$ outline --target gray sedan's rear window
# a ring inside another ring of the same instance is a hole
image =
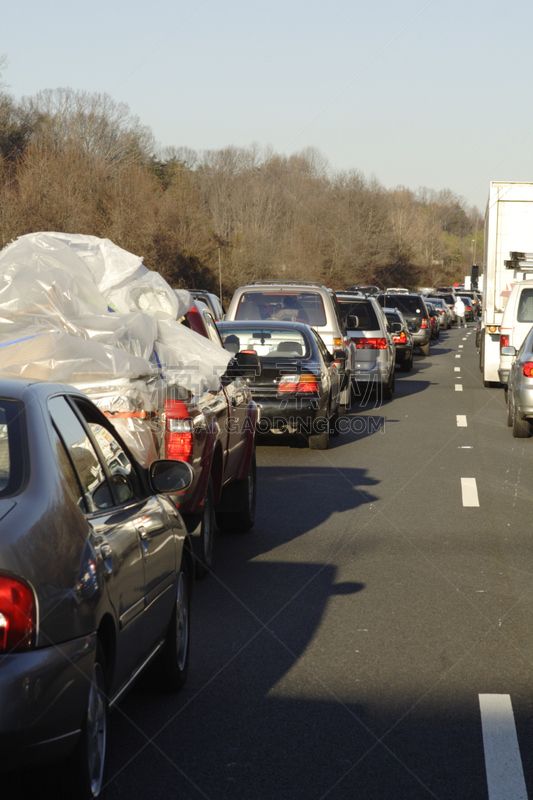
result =
[[[374,309],[370,301],[351,301],[339,300],[341,315],[344,323],[348,329],[363,330],[379,330],[380,326]],[[347,317],[353,317],[357,317],[357,326],[353,329]]]
[[[533,323],[533,289],[523,289],[520,296],[517,315],[517,321],[520,322]]]
[[[0,399],[0,497],[10,496],[20,490],[24,473],[24,450],[22,442],[23,430],[21,413],[22,409],[21,404],[16,401]]]
[[[310,291],[300,292],[279,291],[256,291],[244,292],[240,300],[235,319],[240,320],[260,320],[272,319],[284,321],[297,321],[304,322],[313,326],[323,326],[327,323],[323,302],[319,293]]]

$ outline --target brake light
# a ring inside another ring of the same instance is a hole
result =
[[[172,458],[177,460],[190,461],[193,450],[193,421],[189,414],[186,404],[180,400],[175,400],[167,399],[165,403],[165,454],[167,458]]]
[[[34,595],[29,586],[25,582],[3,574],[0,578],[0,650],[4,652],[14,650],[26,650],[33,647],[36,621],[36,607]]]
[[[509,346],[509,336],[505,334],[501,334],[500,337],[500,350],[502,349],[501,348]]]
[[[427,328],[428,327],[427,322],[428,324],[428,320],[425,318],[424,317],[421,321],[421,329]]]
[[[318,393],[319,387],[317,377],[311,374],[304,374],[300,375],[287,375],[282,377],[278,386],[278,393],[297,394],[299,395],[304,394]]]
[[[398,343],[403,344],[407,343],[407,339],[405,331],[402,331],[401,334],[394,336],[393,337],[394,342]]]
[[[359,338],[357,339],[352,339],[355,343],[357,349],[387,349],[387,342],[385,338]]]
[[[529,361],[531,362],[526,362],[523,366],[523,375],[526,377],[533,377],[533,362]]]

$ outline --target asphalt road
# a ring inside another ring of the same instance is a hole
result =
[[[533,795],[533,583],[532,509],[533,489],[533,439],[516,441],[507,425],[503,390],[483,388],[472,326],[467,330],[443,333],[428,358],[417,357],[411,374],[397,372],[395,398],[379,408],[355,406],[343,422],[348,428],[325,452],[271,445],[258,447],[259,500],[255,530],[243,536],[220,536],[216,543],[214,574],[197,584],[193,604],[193,643],[188,684],[177,697],[162,697],[155,687],[142,686],[131,692],[111,718],[108,798],[197,800],[354,800],[459,800],[522,800]]]

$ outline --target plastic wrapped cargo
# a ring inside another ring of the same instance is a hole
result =
[[[18,377],[47,380],[90,387],[90,393],[113,419],[142,462],[147,464],[158,447],[151,420],[163,407],[166,386],[170,383],[185,387],[190,393],[198,395],[220,389],[220,377],[226,369],[230,356],[225,350],[187,328],[178,321],[193,306],[192,296],[185,290],[174,291],[161,275],[146,268],[139,258],[105,239],[77,234],[37,233],[21,237],[0,252],[0,372]],[[106,391],[113,384],[111,395]]]

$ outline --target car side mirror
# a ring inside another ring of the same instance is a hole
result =
[[[347,359],[347,355],[345,351],[344,350],[336,349],[333,353],[333,361],[346,361]]]
[[[391,330],[391,332],[396,333],[400,333],[402,330],[402,326],[400,322],[392,322],[390,326]]]
[[[156,493],[174,493],[183,491],[189,487],[193,481],[194,475],[192,468],[187,462],[179,461],[172,459],[159,459],[153,461],[149,467],[149,477],[152,490]]]
[[[359,327],[359,321],[358,316],[354,315],[348,315],[346,319],[346,327],[349,329],[355,329]]]
[[[500,351],[501,355],[514,356],[516,356],[516,351],[515,347],[511,346],[503,346]]]

